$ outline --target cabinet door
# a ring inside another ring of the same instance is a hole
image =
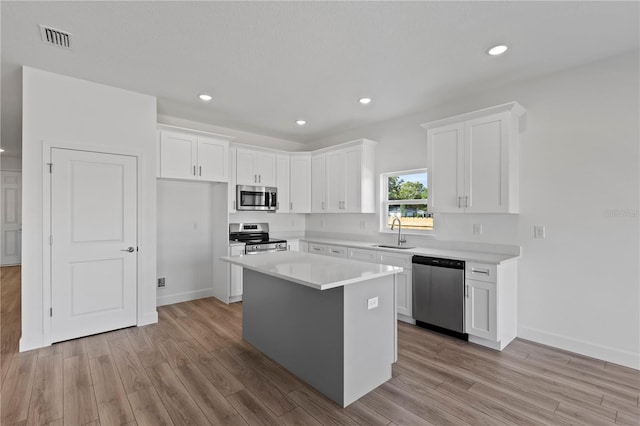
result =
[[[465,282],[465,326],[467,334],[493,341],[497,341],[497,325],[496,284],[480,281],[467,279]]]
[[[310,156],[292,156],[290,159],[290,211],[293,213],[311,213],[311,160]]]
[[[433,212],[461,212],[461,198],[464,194],[464,123],[429,129],[427,137],[428,160],[429,210]]]
[[[287,243],[287,247],[289,251],[300,251],[300,241],[298,240],[288,240]]]
[[[224,182],[229,182],[229,177],[228,165],[229,161],[229,142],[206,137],[199,137],[197,146],[198,172],[198,179],[207,181]]]
[[[396,274],[396,299],[397,313],[412,317],[412,270],[406,270],[401,273]]]
[[[465,139],[464,164],[465,174],[465,194],[468,198],[465,202],[465,212],[482,213],[496,213],[508,211],[508,163],[509,113],[502,113],[480,118],[466,122],[464,131]]]
[[[345,151],[326,152],[326,190],[326,212],[342,212],[345,200],[346,158]]]
[[[165,178],[188,179],[196,179],[197,137],[192,135],[166,131],[162,131],[160,139],[160,176]]]
[[[258,185],[257,173],[254,168],[254,163],[256,156],[254,151],[241,148],[238,148],[236,152],[236,181],[237,185]]]
[[[290,160],[288,155],[278,155],[276,159],[276,186],[278,190],[277,199],[277,208],[276,213],[289,213],[290,209]]]
[[[362,172],[362,147],[356,147],[345,152],[345,194],[343,204],[343,211],[352,212],[361,212],[361,206]]]
[[[353,248],[348,248],[348,258],[354,260],[367,262],[372,263],[378,263],[378,252],[374,250],[363,249]]]
[[[325,179],[326,171],[325,154],[321,154],[312,156],[311,194],[311,208],[313,213],[321,213],[325,212]]]
[[[269,186],[271,187],[276,186],[276,155],[271,153],[257,152],[254,162],[254,171],[258,177],[258,181],[257,185],[262,186]]]
[[[229,294],[230,298],[237,298],[242,295],[243,287],[243,267],[235,265],[230,265],[230,283]],[[244,254],[245,247],[241,245],[235,246],[230,246],[230,256],[239,256]]]

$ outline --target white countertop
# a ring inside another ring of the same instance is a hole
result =
[[[301,240],[314,243],[352,247],[406,254],[409,255],[420,255],[445,258],[450,259],[493,264],[500,264],[504,262],[518,258],[518,255],[510,254],[499,254],[465,250],[440,249],[436,248],[416,247],[409,249],[399,249],[374,247],[375,243],[356,241],[309,237],[302,237]]]
[[[294,282],[319,290],[325,290],[402,272],[403,268],[386,265],[381,265],[302,252],[282,251],[255,255],[249,255],[230,257],[222,257],[221,259],[230,263],[262,273]]]

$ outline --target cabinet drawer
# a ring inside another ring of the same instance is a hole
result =
[[[338,246],[329,246],[328,249],[327,254],[331,256],[345,258],[347,257],[347,249],[346,247]]]
[[[309,253],[313,253],[317,254],[326,255],[328,254],[328,246],[322,244],[310,243],[309,242],[308,247]]]
[[[402,267],[406,269],[412,269],[412,255],[405,255],[383,252],[385,253],[378,252],[378,263],[386,265],[397,266]]]
[[[353,248],[348,248],[348,258],[355,260],[368,262],[373,263],[378,263],[377,257],[379,253],[374,250],[361,249]]]
[[[470,279],[481,281],[495,283],[497,282],[497,265],[471,262],[466,262],[465,271],[465,278]]]

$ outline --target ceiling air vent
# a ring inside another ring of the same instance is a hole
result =
[[[42,37],[44,43],[64,48],[71,49],[71,33],[66,32],[43,25],[40,25],[40,30]]]

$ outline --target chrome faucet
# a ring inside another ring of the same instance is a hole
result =
[[[391,231],[392,229],[393,232],[396,221],[398,222],[398,241],[397,245],[400,246],[404,243],[406,243],[406,239],[403,239],[401,235],[401,222],[399,218],[395,216],[392,222]]]

